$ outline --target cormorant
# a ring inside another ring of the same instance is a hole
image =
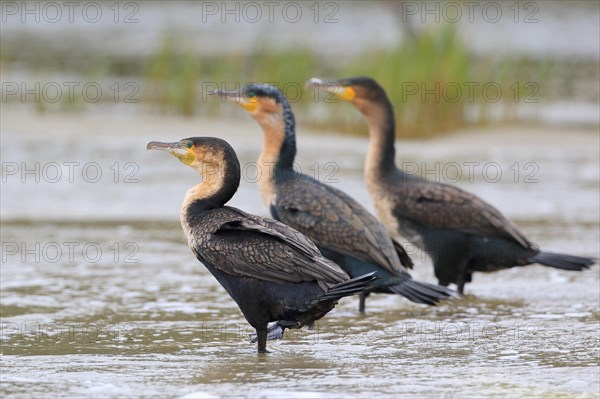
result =
[[[146,149],[167,151],[202,175],[202,182],[187,191],[180,213],[180,221],[192,252],[216,278],[238,305],[250,325],[255,328],[258,352],[266,352],[266,338],[281,338],[286,328],[300,328],[305,325],[311,325],[331,310],[340,298],[362,292],[374,277],[372,273],[352,278],[337,265],[323,257],[313,243],[299,232],[277,221],[248,214],[236,208],[225,206],[237,190],[240,178],[240,167],[238,159],[232,147],[225,140],[209,137],[191,137],[172,143],[150,142]],[[275,325],[268,329],[268,322],[277,321]]]
[[[537,263],[559,269],[577,271],[589,268],[595,261],[591,258],[541,251],[526,239],[524,234],[498,210],[475,195],[451,185],[429,181],[403,171],[395,165],[395,120],[392,106],[383,88],[373,79],[366,77],[357,77],[328,82],[313,78],[306,83],[307,87],[319,87],[343,100],[351,102],[363,115],[368,126],[370,140],[365,163],[365,178],[370,195],[380,218],[390,230],[397,232],[427,252],[432,259],[436,276],[440,285],[446,286],[454,282],[462,295],[466,283],[471,281],[473,272],[489,272]]]
[[[341,191],[295,171],[292,167],[296,153],[295,132],[295,119],[288,101],[276,87],[263,84],[248,84],[238,91],[216,91],[211,94],[220,95],[242,106],[263,127],[264,143],[258,162],[261,173],[259,187],[263,201],[274,218],[298,230],[314,241],[325,256],[338,264],[352,277],[375,271],[378,279],[373,282],[371,292],[399,294],[416,303],[434,305],[454,294],[442,287],[413,280],[403,266],[412,267],[412,262],[402,246],[392,240],[385,228],[375,217],[356,201]],[[364,313],[366,293],[360,297],[359,310]]]

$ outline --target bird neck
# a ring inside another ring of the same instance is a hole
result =
[[[365,117],[368,127],[370,139],[365,164],[365,173],[367,177],[381,177],[394,172],[396,170],[395,159],[395,121],[392,106],[386,96],[380,103],[372,104],[362,110]]]
[[[270,204],[272,197],[275,193],[275,185],[278,183],[294,177],[295,173],[293,167],[296,152],[295,131],[295,123],[293,114],[288,104],[282,103],[283,113],[268,118],[264,118],[258,121],[263,130],[264,141],[262,150],[258,160],[258,164],[260,176],[258,182],[261,195],[266,205]]]
[[[240,175],[239,161],[235,160],[230,160],[220,165],[212,164],[202,164],[201,167],[202,182],[189,189],[186,193],[182,207],[182,216],[192,210],[196,212],[211,209],[223,207],[233,196],[239,187]]]

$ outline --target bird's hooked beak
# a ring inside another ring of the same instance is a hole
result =
[[[179,159],[179,160],[188,165],[194,162],[196,156],[191,147],[186,147],[180,142],[163,142],[153,141],[147,144],[147,150],[157,150],[164,151],[168,152]]]
[[[317,78],[312,78],[305,82],[305,89],[317,89],[325,91],[325,92],[334,94],[338,98],[342,100],[349,101],[353,100],[356,96],[355,90],[350,86],[342,86],[339,82],[335,81],[325,81],[321,79]]]
[[[247,98],[242,95],[241,91],[237,90],[217,90],[212,91],[207,93],[207,94],[215,96],[219,96],[230,102],[236,103],[241,106],[247,111],[251,113],[255,112],[258,107],[258,103],[256,98]]]

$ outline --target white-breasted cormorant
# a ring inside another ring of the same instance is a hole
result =
[[[181,210],[180,221],[192,252],[216,278],[238,305],[250,325],[255,328],[258,352],[266,352],[266,338],[280,338],[286,328],[299,328],[305,325],[311,325],[331,310],[340,298],[362,292],[374,277],[371,273],[352,278],[336,264],[323,257],[316,246],[301,233],[277,221],[248,214],[236,208],[225,206],[237,190],[240,179],[240,167],[238,159],[232,147],[225,140],[209,137],[194,137],[171,143],[151,142],[147,145],[147,150],[162,150],[170,153],[202,175],[202,182],[187,191]],[[275,325],[268,329],[268,322],[277,321]]]
[[[363,115],[368,126],[370,139],[365,164],[365,178],[370,195],[379,216],[389,229],[397,232],[426,251],[432,259],[436,276],[441,285],[456,284],[459,292],[463,293],[465,283],[472,281],[472,272],[488,272],[536,263],[563,270],[580,271],[588,268],[595,262],[592,258],[546,252],[541,251],[529,241],[521,231],[497,209],[473,194],[451,185],[429,181],[403,171],[395,165],[395,120],[392,106],[383,88],[373,79],[366,77],[357,77],[327,82],[314,78],[307,82],[307,87],[317,87],[334,94],[340,99],[351,102]]]
[[[375,271],[378,279],[373,282],[371,292],[399,294],[416,303],[433,305],[453,295],[451,291],[439,286],[413,280],[404,267],[412,267],[412,262],[402,246],[392,240],[384,226],[360,204],[341,191],[294,170],[293,165],[296,152],[294,115],[287,100],[277,88],[262,84],[249,84],[236,91],[216,91],[211,94],[220,95],[242,106],[262,127],[264,135],[263,148],[258,161],[261,172],[259,184],[262,199],[274,218],[300,231],[314,241],[325,256],[338,264],[352,277]],[[361,295],[359,310],[364,311],[365,295]]]

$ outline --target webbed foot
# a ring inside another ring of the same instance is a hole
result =
[[[284,329],[277,321],[276,323],[269,327],[267,331],[267,335],[266,339],[269,340],[279,339],[283,338],[284,330]],[[256,343],[258,338],[256,334],[250,334],[251,339],[251,343]]]

